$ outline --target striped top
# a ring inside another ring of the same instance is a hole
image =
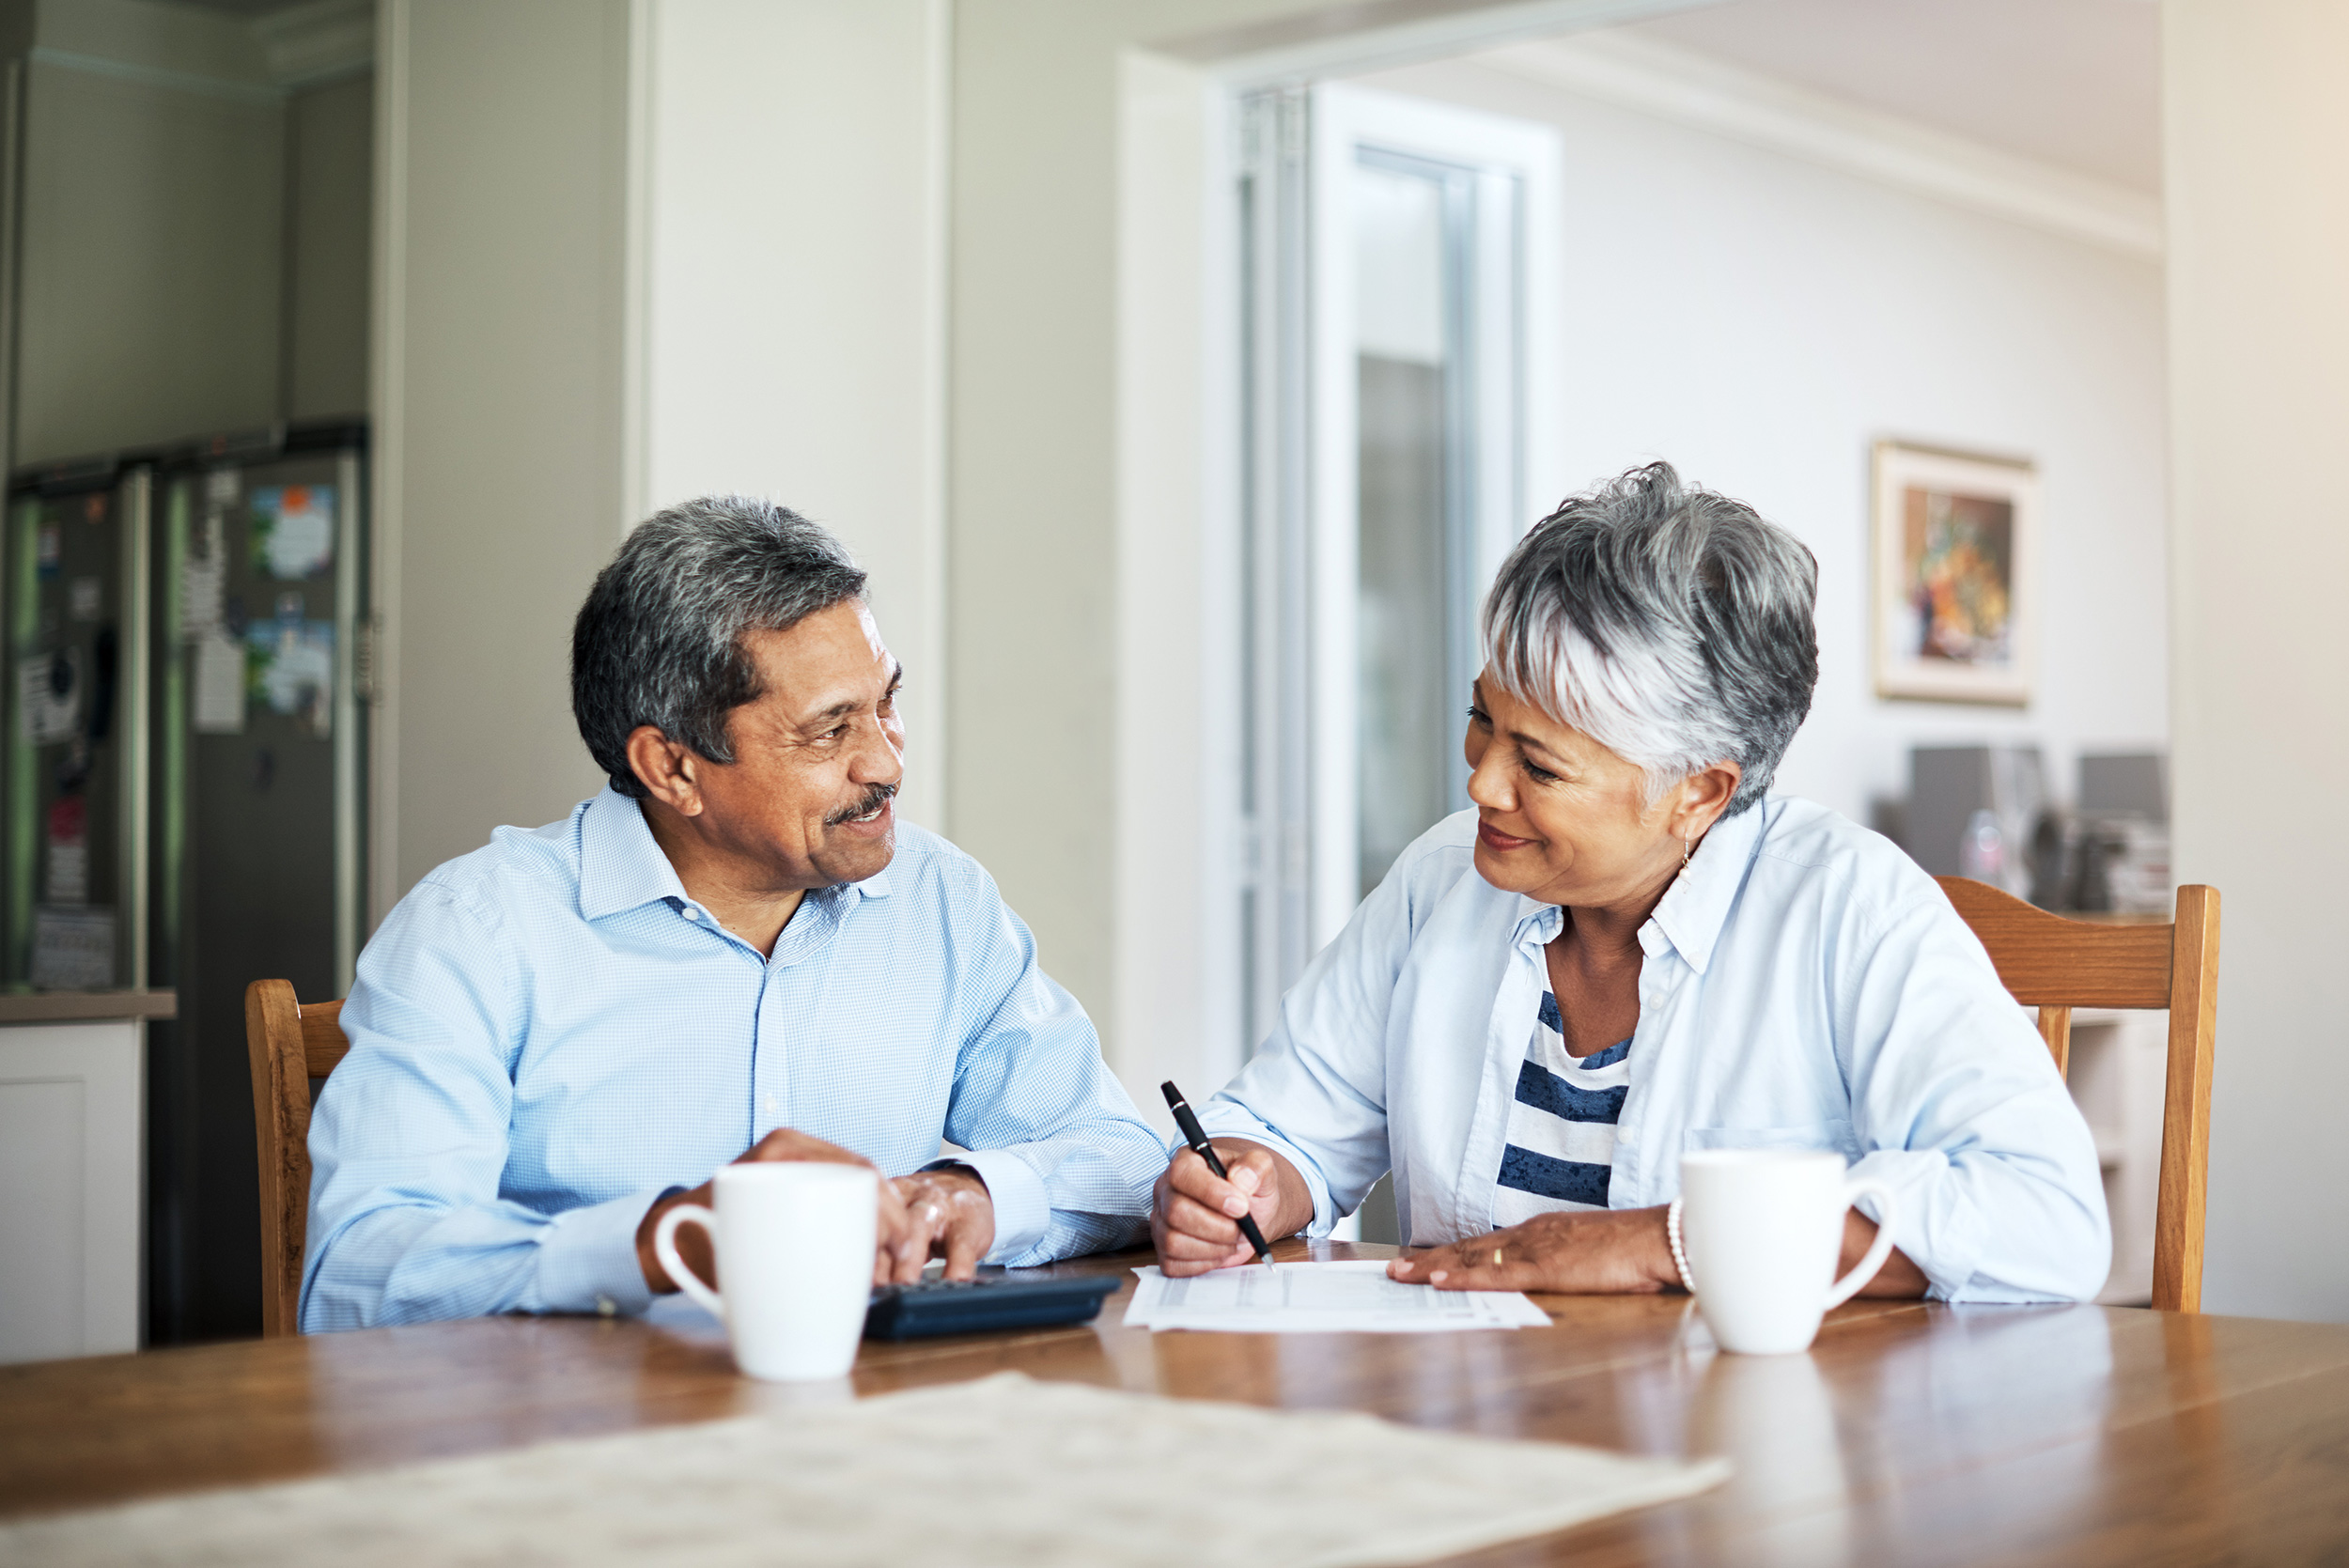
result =
[[[1929,1278],[1933,1298],[1959,1302],[2086,1300],[2104,1287],[2112,1238],[2093,1140],[2038,1035],[1939,887],[1891,842],[1808,801],[1776,796],[1716,823],[1641,929],[1637,1036],[1608,1188],[1612,1210],[1654,1208],[1679,1195],[1685,1151],[1742,1146],[1829,1150],[1898,1192],[1895,1243]],[[1260,1048],[1232,1081],[1196,1110],[1210,1135],[1258,1141],[1288,1160],[1314,1198],[1313,1237],[1322,1237],[1392,1170],[1401,1240],[1417,1248],[1488,1236],[1529,1035],[1548,981],[1546,948],[1566,929],[1563,908],[1495,887],[1475,871],[1479,816],[1469,808],[1414,842],[1286,997]]]
[[[1521,1064],[1491,1212],[1494,1229],[1516,1225],[1544,1213],[1608,1207],[1616,1130],[1628,1086],[1628,1038],[1579,1060],[1566,1052],[1555,994],[1544,990],[1525,1063]]]

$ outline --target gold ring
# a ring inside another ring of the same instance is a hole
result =
[[[1502,1258],[1503,1249],[1496,1248],[1493,1256],[1493,1266],[1497,1269],[1502,1266]]]

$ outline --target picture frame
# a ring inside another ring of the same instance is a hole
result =
[[[2036,466],[2029,460],[1889,441],[1875,442],[1872,466],[1873,650],[1875,691],[1879,697],[2017,706],[2029,706],[2034,692],[2038,615],[2039,486]]]

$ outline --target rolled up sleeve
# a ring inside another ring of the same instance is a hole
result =
[[[1846,1058],[1855,1131],[1861,1149],[1852,1175],[1883,1182],[1895,1195],[1891,1228],[1896,1245],[1928,1278],[1933,1297],[1968,1303],[2092,1298],[2110,1269],[2111,1237],[2094,1141],[2043,1043],[1999,980],[1978,940],[1937,892],[1897,912],[1875,939],[1857,945],[1861,956],[1845,983]],[[1881,1223],[1883,1206],[1870,1198],[1859,1205]]]
[[[1424,840],[1402,858],[1283,1000],[1275,1026],[1258,1051],[1234,1080],[1201,1108],[1202,1126],[1210,1135],[1246,1138],[1277,1151],[1291,1163],[1311,1190],[1316,1210],[1309,1234],[1320,1238],[1358,1205],[1390,1167],[1392,1148],[1387,1106],[1389,1028],[1398,975],[1413,941],[1412,882],[1416,861],[1426,852]]]

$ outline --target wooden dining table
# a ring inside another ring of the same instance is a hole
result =
[[[849,1380],[818,1385],[763,1385],[737,1375],[714,1321],[504,1317],[0,1367],[0,1518],[63,1512],[198,1489],[241,1486],[863,1396],[1016,1369],[1034,1377],[1281,1408],[1360,1410],[1413,1426],[1668,1456],[1727,1455],[1734,1479],[1705,1494],[1455,1560],[1497,1564],[2289,1563],[2349,1560],[2349,1327],[2097,1307],[1973,1307],[1861,1301],[1832,1312],[1809,1354],[1754,1358],[1718,1353],[1688,1297],[1537,1296],[1548,1327],[1425,1335],[1154,1333],[1121,1324],[1142,1253],[1081,1260],[1051,1272],[1124,1275],[1126,1282],[1091,1325],[1052,1330],[865,1345]],[[1285,1243],[1280,1257],[1388,1256],[1393,1249]]]

